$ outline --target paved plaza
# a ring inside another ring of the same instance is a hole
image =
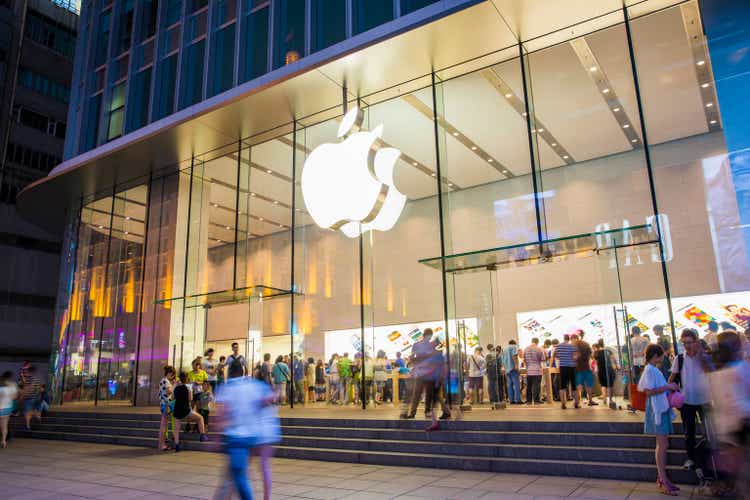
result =
[[[211,499],[223,474],[224,455],[202,452],[160,453],[152,449],[111,445],[28,439],[14,439],[0,454],[0,496],[4,499],[48,499],[63,500],[89,498],[114,500],[135,498],[164,499],[190,498]],[[631,482],[404,467],[396,467],[283,459],[274,459],[273,498],[290,498],[330,500],[347,498],[364,500],[397,499],[401,500],[436,499],[542,499],[579,498],[617,500],[663,499],[654,484]],[[262,485],[255,466],[252,472],[253,488],[261,499]],[[694,494],[693,488],[684,486],[681,498],[702,498]]]

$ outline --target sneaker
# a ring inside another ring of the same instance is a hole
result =
[[[588,406],[597,406],[600,404],[592,400],[588,404]]]
[[[204,442],[208,441],[208,436],[205,434],[201,434],[199,440],[201,441],[199,442]]]
[[[685,461],[685,462],[683,465],[683,469],[687,470],[691,470],[695,468],[695,462],[689,459]]]

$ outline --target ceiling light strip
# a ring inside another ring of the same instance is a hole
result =
[[[493,70],[487,69],[482,71],[482,76],[501,94],[503,98],[519,115],[525,122],[526,118],[525,103],[498,74]],[[532,128],[532,132],[547,143],[556,155],[567,164],[576,163],[573,157],[569,152],[541,121],[533,112],[532,123],[536,128]]]
[[[478,156],[482,161],[487,163],[495,169],[502,175],[507,178],[511,178],[515,176],[507,167],[485,150],[472,141],[463,133],[442,116],[438,113],[437,117],[439,126],[448,134],[464,146],[471,152]],[[433,120],[433,110],[413,94],[402,96],[402,99],[427,118]],[[448,185],[452,187],[450,183]]]
[[[709,132],[715,132],[721,130],[721,118],[712,73],[707,45],[703,33],[698,6],[693,3],[680,5],[683,23],[693,59],[693,63],[706,122]]]
[[[600,95],[605,102],[612,115],[618,124],[619,128],[626,138],[631,148],[634,149],[641,146],[642,142],[631,119],[629,118],[615,89],[584,37],[581,37],[569,42],[585,71],[593,81]]]

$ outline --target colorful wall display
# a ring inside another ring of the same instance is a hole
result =
[[[397,352],[401,352],[402,356],[406,357],[410,356],[412,345],[422,339],[423,331],[427,328],[431,328],[443,343],[446,337],[442,321],[416,323],[380,326],[365,329],[365,348],[372,356],[380,350],[384,351],[389,359],[395,358]],[[327,361],[334,353],[340,354],[348,353],[351,358],[361,349],[361,329],[356,329],[325,331],[325,356]],[[460,330],[466,339],[466,345],[470,348],[478,343],[477,329],[478,325],[477,318],[463,318],[455,321],[461,326]],[[451,345],[456,344],[456,336],[451,335]]]
[[[624,313],[622,304],[611,303],[517,313],[518,339],[522,347],[530,344],[532,338],[537,337],[542,341],[556,338],[562,341],[563,336],[579,329],[586,331],[586,337],[591,343],[602,337],[607,345],[617,346],[617,331],[621,343],[625,341],[625,326],[622,318]],[[750,292],[731,293],[673,298],[675,329],[696,328],[702,337],[706,334],[709,322],[714,321],[720,325],[720,329],[733,328],[741,331],[750,326]],[[628,302],[626,306],[627,310],[627,328],[629,332],[636,325],[654,341],[653,326],[662,325],[666,333],[670,331],[666,299]]]

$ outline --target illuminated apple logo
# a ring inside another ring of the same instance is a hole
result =
[[[338,130],[338,137],[345,139],[338,143],[324,143],[313,150],[305,161],[301,178],[302,193],[308,212],[319,227],[342,231],[346,236],[353,238],[370,230],[387,231],[394,226],[405,205],[406,197],[398,191],[394,183],[393,172],[401,152],[395,148],[380,147],[378,143],[383,131],[382,123],[372,131],[360,131],[364,115],[358,107],[353,107],[343,118]]]

